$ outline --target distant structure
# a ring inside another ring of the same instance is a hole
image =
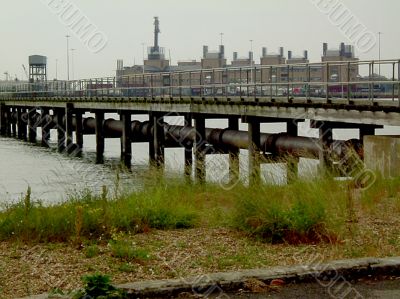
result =
[[[279,48],[279,52],[278,54],[274,53],[268,53],[266,48],[265,46],[262,50],[261,65],[275,65],[284,64],[286,63],[286,59],[284,55],[284,48],[282,47]]]
[[[227,63],[227,61],[225,57],[225,47],[224,45],[220,45],[218,51],[209,51],[209,47],[205,45],[203,47],[203,56],[201,61],[201,65],[203,69],[207,69],[216,68],[226,67]]]
[[[234,67],[250,66],[254,66],[255,65],[254,60],[254,55],[252,51],[251,50],[248,54],[248,57],[240,57],[238,56],[238,52],[233,52],[233,58],[231,64]]]
[[[309,63],[308,55],[308,51],[304,49],[303,56],[293,56],[293,52],[292,51],[288,51],[288,53],[286,63],[289,64],[305,63]]]
[[[143,84],[143,80],[139,82],[130,81],[129,76],[137,74],[146,73],[188,71],[193,71],[192,79],[195,80],[218,84],[229,82],[233,80],[247,80],[247,73],[241,72],[241,68],[245,68],[251,66],[257,69],[261,66],[275,66],[272,68],[264,68],[261,74],[256,72],[251,72],[248,74],[252,80],[256,79],[271,82],[306,82],[310,80],[313,82],[343,82],[349,80],[354,81],[360,78],[358,66],[350,63],[358,61],[355,54],[353,45],[340,44],[339,49],[333,49],[329,48],[327,43],[323,43],[323,49],[321,59],[322,62],[349,62],[349,67],[343,65],[341,66],[330,65],[328,71],[326,66],[320,64],[316,65],[310,64],[308,50],[304,50],[301,55],[293,55],[293,51],[289,50],[286,57],[284,47],[280,47],[276,53],[268,52],[268,48],[263,46],[260,61],[255,61],[253,52],[249,51],[247,57],[243,56],[239,57],[238,52],[233,52],[233,57],[230,64],[228,64],[225,53],[225,47],[222,43],[216,51],[210,51],[207,45],[203,46],[202,56],[200,61],[192,59],[184,61],[178,61],[177,65],[170,65],[170,61],[165,58],[165,49],[160,46],[160,21],[158,17],[154,17],[154,42],[153,46],[149,47],[147,53],[147,59],[144,60],[143,65],[125,66],[122,60],[117,60],[117,79],[125,85],[134,86]],[[212,77],[207,72],[202,79],[197,71],[218,68],[237,68],[237,72],[233,72],[235,79],[224,77],[221,72]],[[179,79],[182,83],[189,82],[189,78],[183,76]],[[163,84],[169,84],[167,79]]]
[[[29,82],[33,83],[34,82],[40,82],[47,81],[47,58],[46,56],[36,55],[31,55],[33,56],[29,56]]]
[[[332,49],[328,48],[328,43],[323,43],[323,54],[321,58],[321,62],[328,62],[337,61],[344,62],[346,61],[350,63],[360,60],[355,57],[354,47],[351,45],[347,45],[342,42],[339,47],[339,49]],[[355,81],[359,75],[359,69],[358,65],[350,65],[350,73],[346,68],[338,66],[330,66],[328,73],[324,66],[323,76],[325,82],[327,77],[331,81],[335,81],[340,82],[351,79],[349,80]]]
[[[160,26],[160,22],[158,17],[154,17],[154,44],[153,46],[148,48],[148,56],[147,60],[144,61],[145,70],[148,71],[147,70],[151,72],[164,71],[168,68],[170,63],[169,60],[165,59],[165,48],[159,46],[159,34],[161,33]]]

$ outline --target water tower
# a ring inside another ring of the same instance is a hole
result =
[[[47,81],[47,58],[46,56],[36,55],[31,55],[33,56],[29,56],[29,80],[31,83],[36,82],[43,82]]]

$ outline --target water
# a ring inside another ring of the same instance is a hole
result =
[[[39,199],[46,203],[55,203],[65,200],[70,194],[87,189],[97,192],[105,185],[114,187],[120,160],[120,139],[106,139],[105,146],[105,165],[97,165],[93,162],[95,158],[95,136],[84,136],[84,158],[72,158],[55,152],[56,140],[56,131],[52,132],[50,142],[53,148],[47,149],[10,138],[0,138],[0,197],[2,203],[14,202],[22,197],[29,185],[32,189],[33,199]],[[148,143],[133,143],[132,148],[133,157],[132,164],[132,174],[120,174],[120,182],[125,188],[134,189],[141,188],[141,175],[148,167]],[[228,155],[213,155],[207,157],[207,180],[212,181],[228,180]],[[175,174],[183,175],[184,169],[184,149],[166,149],[166,175]],[[284,164],[268,164],[262,166],[263,175],[267,181],[282,183],[286,181]],[[316,169],[317,161],[302,159],[299,166],[300,175],[306,175]],[[358,130],[334,130],[334,138],[344,140],[358,137]],[[262,132],[271,133],[285,132],[286,124],[264,124],[260,127]],[[240,158],[241,168],[241,178],[246,181],[247,175],[247,150],[241,150]],[[303,136],[318,137],[317,130],[309,129],[308,123],[300,124],[299,134]],[[377,131],[378,135],[400,135],[400,127],[387,127]],[[223,128],[227,126],[227,120],[209,120],[205,123],[207,127]],[[176,124],[183,123],[183,119],[177,118],[166,118],[166,122]],[[142,121],[146,120],[146,116],[135,116],[135,119]],[[240,130],[247,130],[247,124],[240,124]],[[117,118],[117,115],[111,114],[105,117]],[[38,129],[38,137],[42,133]]]

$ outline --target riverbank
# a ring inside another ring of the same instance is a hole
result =
[[[0,214],[0,266],[3,270],[0,274],[0,296],[6,298],[31,295],[59,289],[65,291],[82,287],[81,276],[96,273],[109,274],[115,283],[124,283],[143,280],[174,278],[224,271],[302,264],[316,256],[322,261],[350,258],[400,256],[400,220],[398,216],[400,209],[400,186],[397,181],[379,181],[366,192],[349,192],[348,183],[326,180],[297,182],[290,186],[267,186],[251,189],[239,186],[231,190],[225,190],[213,185],[202,186],[188,185],[183,182],[170,180],[146,186],[144,193],[111,195],[105,190],[100,198],[84,197],[72,199],[63,206],[45,207],[32,203],[27,196],[21,203]],[[129,226],[119,225],[123,215],[130,216]],[[25,223],[25,228],[16,225],[17,221]]]

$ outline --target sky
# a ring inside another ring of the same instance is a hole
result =
[[[161,29],[160,43],[170,55],[173,63],[179,60],[200,59],[202,55],[202,45],[208,45],[211,51],[218,48],[222,32],[228,60],[232,59],[232,54],[235,50],[245,57],[250,49],[252,39],[255,61],[259,62],[262,47],[267,47],[269,52],[277,52],[280,46],[293,51],[294,55],[301,55],[304,49],[309,50],[310,62],[320,62],[323,42],[327,42],[332,47],[337,48],[341,41],[356,45],[359,40],[352,38],[337,25],[333,24],[329,6],[323,9],[323,2],[341,4],[347,15],[355,18],[366,32],[373,33],[376,39],[378,32],[382,32],[381,39],[381,59],[400,59],[400,36],[398,32],[398,23],[400,8],[400,1],[394,0],[366,1],[362,0],[139,0],[1,0],[0,23],[1,44],[0,49],[0,78],[5,79],[4,71],[25,80],[22,64],[28,65],[28,56],[35,54],[48,56],[48,79],[56,78],[56,61],[58,79],[65,79],[67,75],[67,54],[66,35],[70,35],[69,43],[71,49],[77,49],[70,55],[72,76],[72,63],[74,79],[113,76],[115,72],[117,59],[123,59],[125,66],[142,63],[144,42],[146,47],[153,43],[153,16],[159,16]],[[97,34],[99,45],[105,45],[99,50],[94,46],[88,45],[62,17],[62,2],[75,10],[75,17],[84,16]],[[356,56],[363,60],[378,59],[378,42],[366,51],[356,51]]]

